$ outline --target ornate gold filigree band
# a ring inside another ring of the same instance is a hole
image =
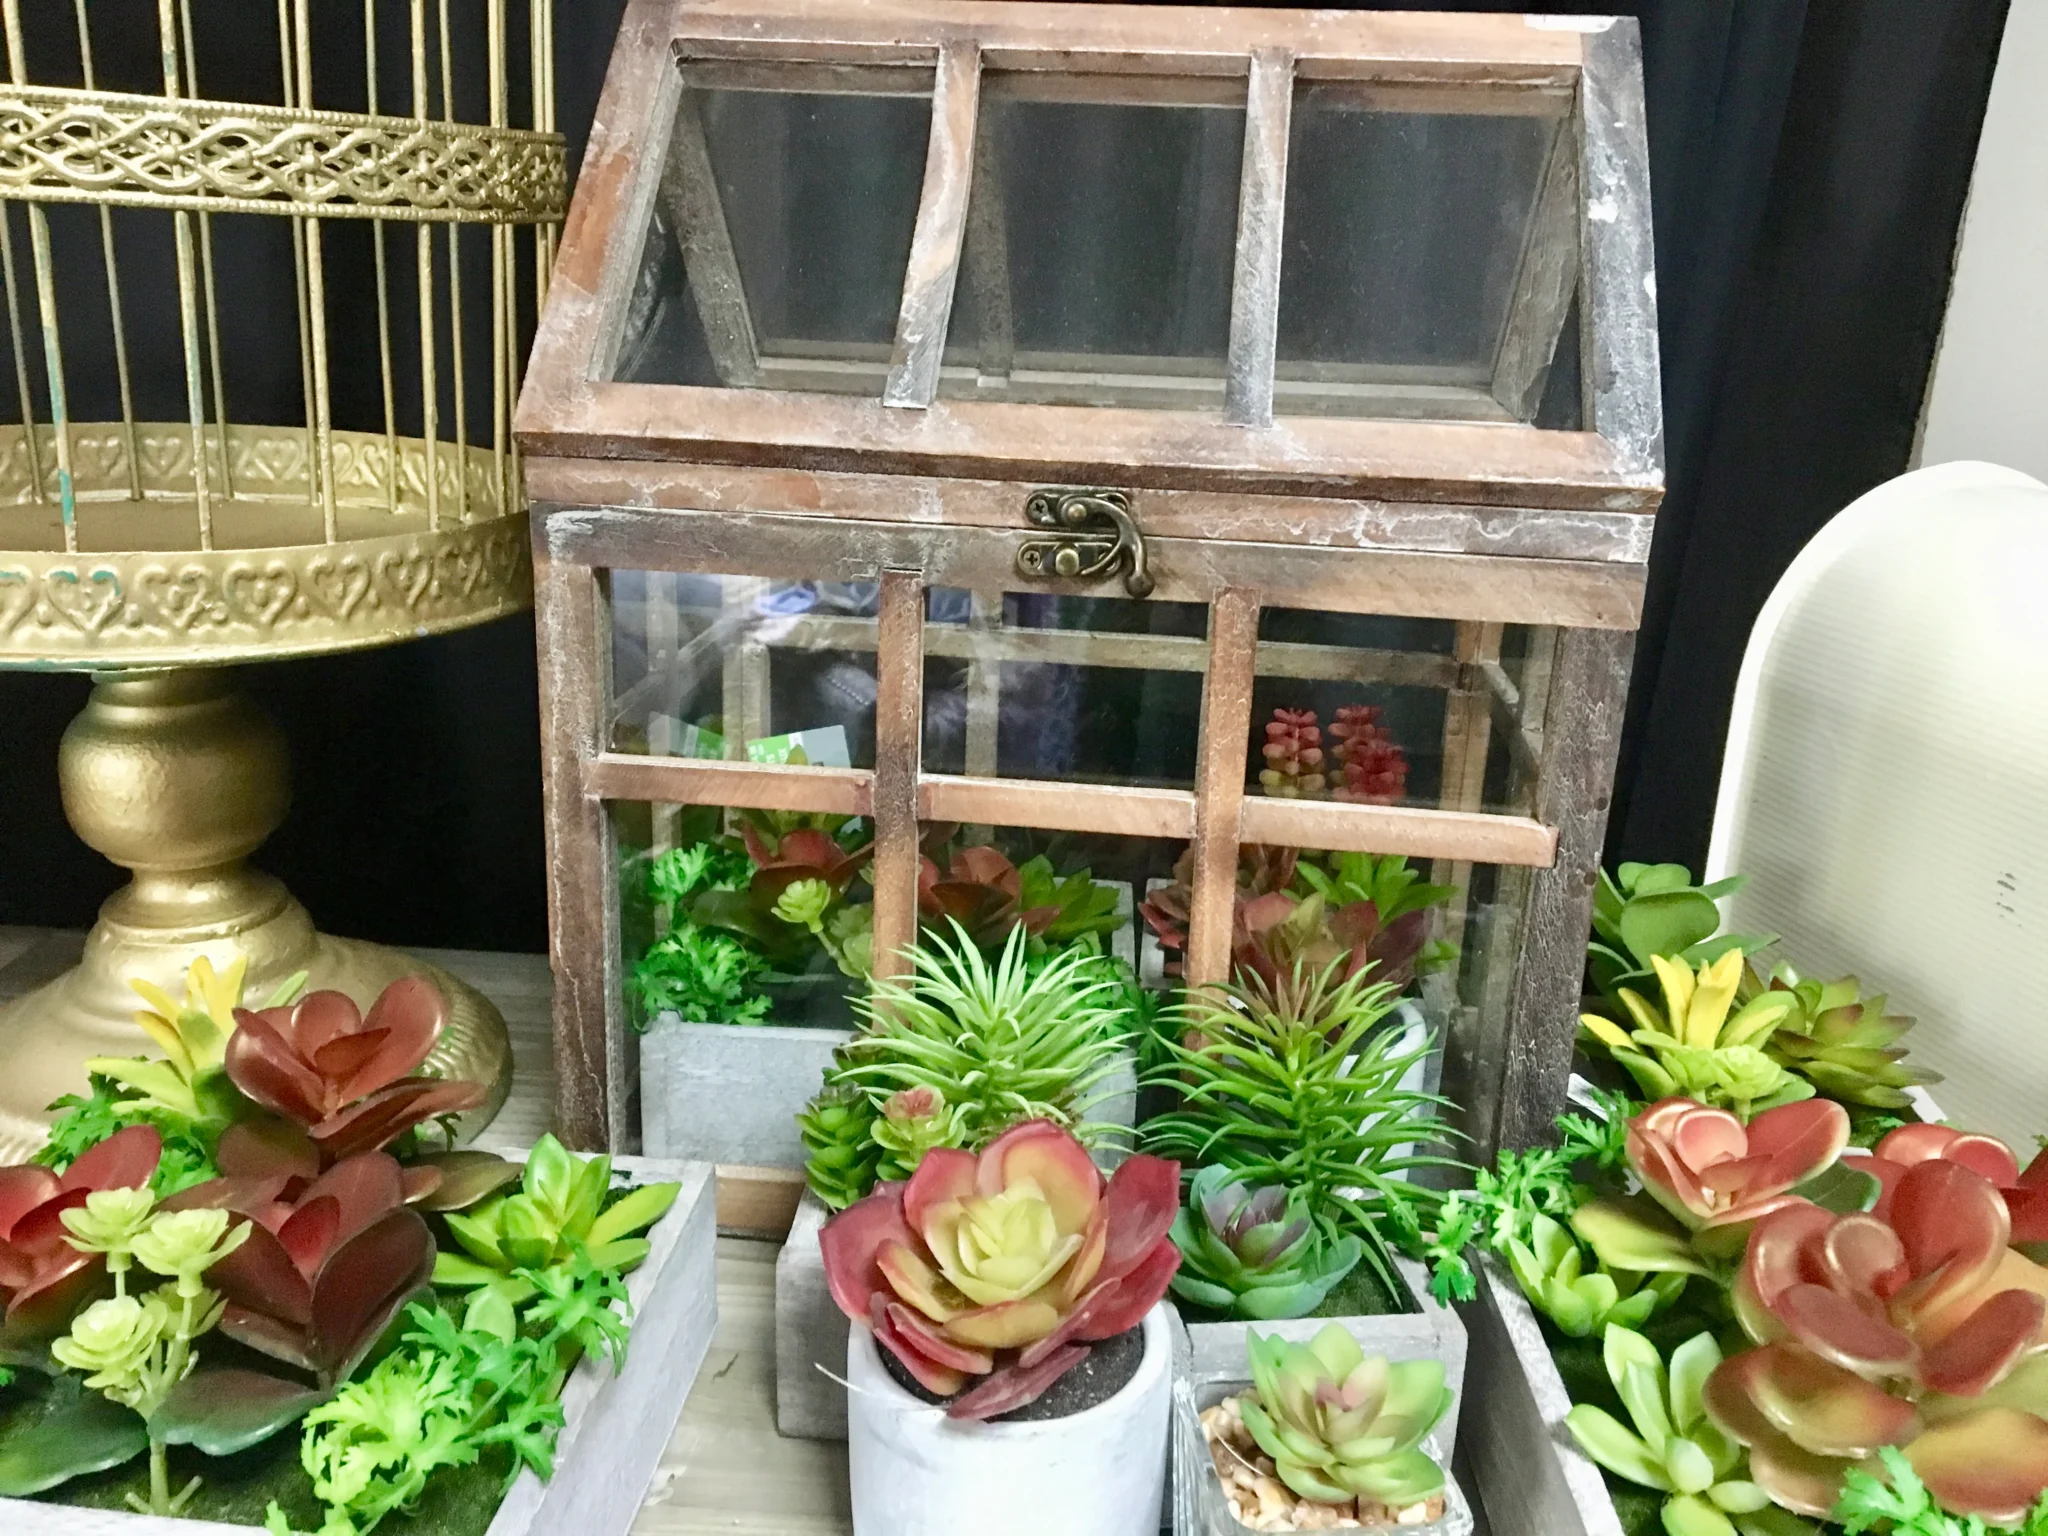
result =
[[[560,221],[566,208],[568,180],[565,150],[558,134],[426,119],[365,115],[14,84],[0,87],[0,198],[97,203],[192,211],[231,211],[412,221],[514,224]]]

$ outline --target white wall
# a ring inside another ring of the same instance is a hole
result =
[[[1960,241],[1956,274],[1923,422],[1919,462],[1928,465],[1959,459],[1988,459],[2048,481],[2048,0],[2013,0],[1999,57]]]

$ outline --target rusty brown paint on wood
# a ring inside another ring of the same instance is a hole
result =
[[[1421,618],[1470,618],[1519,623],[1556,622],[1595,628],[1633,628],[1640,621],[1642,567],[1557,560],[1523,560],[1396,551],[1324,550],[1195,539],[1147,539],[1157,599],[1205,602],[1231,586],[1268,592],[1291,607]],[[988,591],[1015,584],[1016,552],[1029,535],[981,528],[868,523],[800,517],[606,507],[551,510],[542,514],[551,544],[565,556],[606,568],[734,571],[792,580],[873,582],[884,568],[920,569],[930,585]],[[1121,595],[1117,587],[1052,581],[1036,585],[1077,596]]]
[[[585,794],[602,800],[783,810],[865,816],[871,814],[873,774],[867,770],[699,759],[601,753],[583,763],[581,777]]]
[[[1231,588],[1217,594],[1209,618],[1210,662],[1203,693],[1197,761],[1197,806],[1192,846],[1193,882],[1185,973],[1189,986],[1228,981],[1239,845],[1258,639],[1259,602],[1253,593]]]
[[[1293,60],[1285,49],[1266,47],[1252,52],[1246,110],[1224,408],[1225,421],[1239,427],[1266,427],[1272,422],[1289,136],[1293,95]]]
[[[920,783],[920,807],[923,819],[976,825],[1066,830],[1122,836],[1186,839],[1193,835],[1196,797],[1190,792],[1154,788],[925,774]]]
[[[1240,818],[1242,840],[1307,849],[1356,851],[1512,865],[1548,866],[1556,856],[1557,834],[1554,828],[1531,818],[1415,807],[1383,806],[1253,796],[1244,801]]]
[[[1152,490],[1137,498],[1134,512],[1147,536],[1237,542],[1298,543],[1320,548],[1376,548],[1636,564],[1646,561],[1654,521],[1638,512],[1547,510],[1338,498],[1239,495],[1183,490]],[[758,512],[882,522],[945,523],[1009,529],[1020,526],[1024,489],[1015,481],[921,477],[625,460],[542,458],[526,461],[526,485],[533,501],[564,507],[609,505],[725,512]]]
[[[916,936],[919,853],[918,807],[922,741],[924,586],[916,570],[889,569],[882,573],[878,606],[879,641],[877,654],[876,749],[872,796],[875,851],[873,861],[874,912],[872,936],[873,969],[877,978],[899,974],[908,966],[903,953]]]
[[[1604,837],[1633,648],[1633,636],[1569,629],[1559,635],[1544,732],[1544,760],[1536,791],[1536,815],[1558,830],[1557,861],[1530,881],[1502,1060],[1502,1076],[1491,1118],[1493,1146],[1518,1148],[1541,1144],[1553,1135],[1553,1118],[1563,1107],[1577,1029],[1578,1004],[1594,886]]]
[[[913,418],[874,399],[690,386],[609,383],[530,374],[518,415],[522,445],[530,457],[633,458],[782,466],[830,471],[877,472],[1272,494],[1344,496],[1473,504],[1628,510],[1652,508],[1661,494],[1661,474],[1637,466],[1598,433],[1546,430],[1513,424],[1286,417],[1258,433],[1229,428],[1215,412],[939,399]]]
[[[611,823],[602,803],[584,793],[581,764],[598,749],[603,702],[609,695],[609,640],[596,572],[550,558],[537,541],[534,560],[544,782],[544,821],[551,963],[554,975],[555,1130],[570,1146],[629,1150],[630,1133],[620,1095],[627,1071],[624,1032],[613,1013],[620,977],[616,858]]]
[[[890,369],[882,399],[888,407],[922,409],[934,398],[955,295],[970,192],[978,114],[979,52],[972,40],[954,40],[941,49],[934,92],[924,181],[907,267]]]

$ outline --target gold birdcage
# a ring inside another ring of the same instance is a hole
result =
[[[481,996],[433,967],[381,947],[323,936],[282,885],[242,864],[283,818],[289,795],[283,740],[234,686],[231,664],[391,644],[516,612],[532,600],[525,513],[509,414],[567,196],[566,156],[553,119],[552,0],[295,0],[210,6],[184,0],[73,0],[70,5],[2,0],[8,75],[0,90],[0,264],[12,374],[0,372],[0,430],[0,666],[91,671],[96,686],[59,752],[65,812],[81,838],[135,875],[103,908],[80,967],[0,1011],[0,1156],[34,1145],[49,1100],[84,1087],[84,1058],[136,1052],[131,977],[177,989],[192,958],[246,953],[252,995],[299,969],[365,1002],[399,973],[429,971],[451,996],[452,1018],[434,1065],[498,1085],[485,1117],[500,1103],[510,1062],[503,1021]],[[296,318],[297,376],[239,375],[265,322]],[[275,59],[272,101],[209,99],[210,58],[244,81],[255,51]]]

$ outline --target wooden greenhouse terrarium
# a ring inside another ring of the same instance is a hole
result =
[[[1442,1083],[1482,1148],[1540,1138],[1564,1098],[1593,885],[1662,469],[1654,287],[1638,44],[1634,23],[1500,16],[883,0],[633,0],[614,56],[517,416],[534,516],[561,1129],[575,1144],[632,1148],[642,1137],[641,1065],[668,1024],[813,1042],[792,1089],[802,1103],[872,973],[890,974],[933,916],[1058,923],[1159,979],[1226,980],[1253,900],[1304,863],[1340,886],[1355,854],[1396,857],[1447,894],[1423,906],[1396,967],[1443,1044]],[[754,937],[721,1001],[704,966],[679,983],[648,958],[711,932]],[[699,1117],[741,1116],[757,1091],[741,1071]],[[692,1155],[794,1166],[751,1143]]]

